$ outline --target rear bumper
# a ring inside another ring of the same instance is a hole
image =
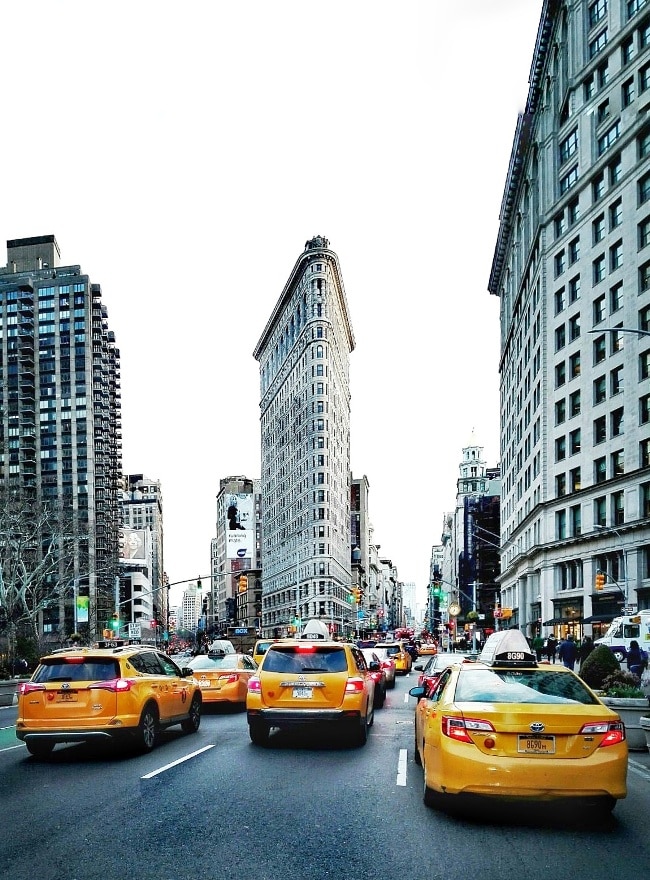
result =
[[[16,737],[25,742],[47,742],[52,744],[82,742],[106,742],[126,737],[135,733],[135,728],[121,728],[113,730],[80,730],[26,731],[16,730]]]
[[[296,727],[335,724],[341,725],[359,723],[361,718],[361,712],[357,710],[309,709],[292,710],[284,709],[260,709],[258,710],[248,710],[247,714],[248,722],[255,721],[262,721],[272,727]]]

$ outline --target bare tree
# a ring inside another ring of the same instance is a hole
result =
[[[74,592],[74,569],[80,538],[69,519],[62,517],[61,512],[26,499],[14,498],[11,492],[7,491],[0,494],[0,630],[4,629],[9,637],[9,652],[17,634],[32,637],[36,644],[40,644],[42,614],[46,609],[55,603],[63,610],[66,601]]]

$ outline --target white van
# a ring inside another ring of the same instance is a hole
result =
[[[595,645],[604,644],[610,648],[619,662],[623,661],[626,657],[632,640],[636,640],[643,650],[650,652],[650,610],[644,610],[633,615],[619,616],[614,619],[603,637],[595,641]]]

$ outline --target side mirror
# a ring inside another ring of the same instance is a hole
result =
[[[418,701],[424,697],[426,693],[426,689],[423,685],[419,685],[412,688],[408,692],[410,696],[415,697]]]
[[[189,677],[194,676],[194,671],[192,668],[188,667],[184,667],[181,669],[181,673],[182,677]]]
[[[381,664],[377,661],[369,661],[368,666],[369,670],[373,671],[377,671],[381,669]]]
[[[422,671],[423,667],[423,665],[421,664],[416,664],[415,666],[414,664],[414,669],[418,671]]]

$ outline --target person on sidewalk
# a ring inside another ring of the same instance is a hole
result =
[[[573,635],[569,633],[561,642],[558,649],[558,657],[565,667],[572,670],[574,669],[577,656],[577,646],[574,640]]]

